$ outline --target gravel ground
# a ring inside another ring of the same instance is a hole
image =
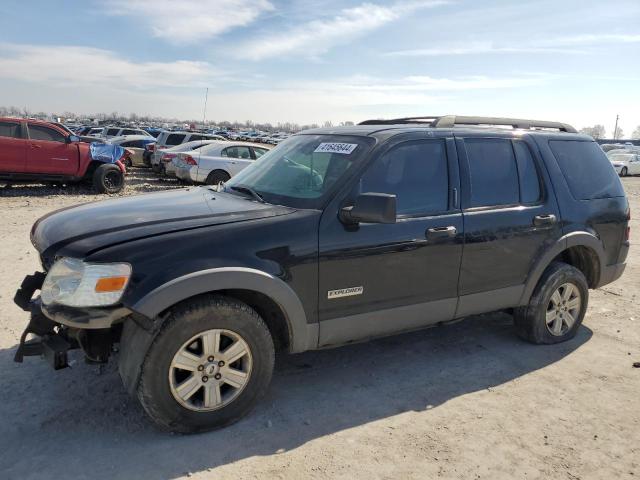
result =
[[[0,188],[0,376],[4,388],[0,392],[0,479],[73,478],[107,479],[242,478],[390,478],[589,479],[638,478],[640,474],[640,369],[631,366],[640,360],[640,313],[637,302],[640,291],[640,253],[632,248],[625,275],[618,282],[593,292],[584,325],[574,340],[557,346],[532,346],[512,335],[511,317],[502,313],[473,317],[453,325],[331,350],[279,357],[269,395],[248,418],[224,430],[189,437],[160,433],[149,424],[137,403],[123,392],[114,364],[102,369],[84,364],[78,355],[72,368],[55,372],[38,359],[28,358],[22,366],[12,362],[15,347],[28,316],[12,303],[12,297],[23,276],[39,267],[27,234],[35,219],[56,208],[104,198],[81,188],[16,187]],[[141,170],[133,170],[123,196],[179,186]],[[625,178],[624,183],[632,205],[632,239],[639,233],[640,178]]]

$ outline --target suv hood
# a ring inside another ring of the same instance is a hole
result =
[[[34,225],[31,232],[31,240],[46,265],[63,247],[65,255],[82,257],[107,246],[146,237],[188,229],[283,215],[294,212],[292,208],[255,202],[243,196],[213,191],[205,186],[188,188],[90,203],[58,210],[39,219]]]

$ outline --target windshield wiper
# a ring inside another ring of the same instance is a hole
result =
[[[261,195],[255,191],[252,187],[245,185],[233,185],[228,187],[232,190],[234,190],[242,193],[249,194],[252,198],[261,203],[265,203],[265,201]]]

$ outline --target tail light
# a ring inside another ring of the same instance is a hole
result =
[[[631,214],[630,207],[628,207],[627,212],[627,226],[625,230],[625,241],[629,242],[630,240],[630,226]]]
[[[149,152],[154,152],[156,148],[156,144],[154,143],[148,143],[145,147],[145,149]]]
[[[161,160],[162,162],[169,163],[169,162],[178,155],[170,153],[166,153],[162,155]]]
[[[190,155],[183,155],[182,158],[185,163],[189,165],[193,165],[193,166],[197,165],[197,163],[195,159]]]

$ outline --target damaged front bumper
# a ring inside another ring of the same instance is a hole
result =
[[[22,309],[31,313],[29,323],[21,336],[19,345],[13,360],[21,364],[25,356],[42,356],[55,370],[68,367],[67,352],[72,349],[80,348],[84,350],[87,360],[96,363],[103,363],[107,361],[112,343],[112,327],[131,313],[130,309],[120,306],[105,308],[75,308],[58,305],[43,305],[39,297],[33,298],[36,291],[41,289],[46,275],[40,271],[34,274],[26,276],[14,297],[14,302]],[[34,338],[26,340],[30,333]]]

